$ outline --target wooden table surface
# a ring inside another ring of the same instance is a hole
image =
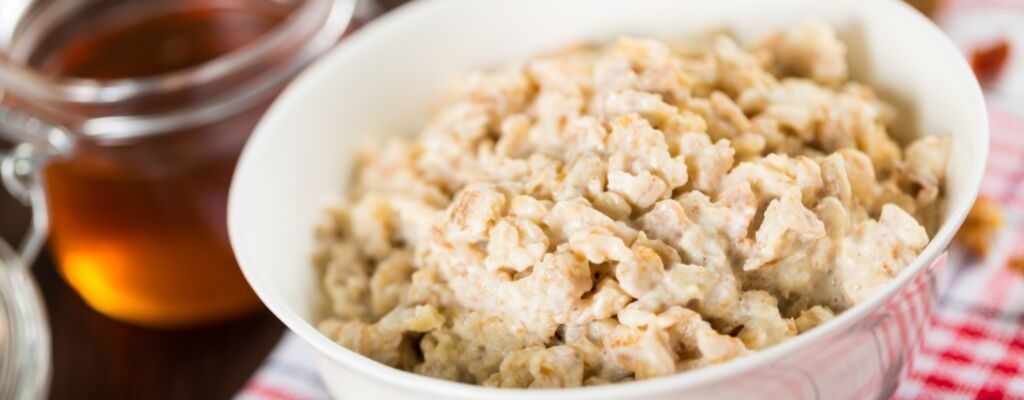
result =
[[[281,337],[285,327],[268,311],[264,310],[245,318],[206,327],[183,330],[152,330],[114,321],[91,309],[61,278],[48,251],[44,250],[33,266],[33,272],[42,291],[52,333],[53,365],[50,399],[229,399],[239,391]],[[28,223],[29,211],[0,190],[0,236],[15,247]],[[377,0],[381,10],[386,12],[407,0]]]

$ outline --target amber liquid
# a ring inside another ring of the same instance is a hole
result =
[[[51,244],[65,279],[97,310],[117,319],[154,327],[184,326],[226,319],[258,309],[260,305],[236,266],[226,235],[226,191],[241,147],[265,106],[202,127],[117,146],[97,144],[84,140],[71,159],[52,163],[45,172],[51,216]],[[37,67],[49,75],[101,80],[155,76],[200,65],[255,41],[282,22],[284,15],[215,3],[183,0],[174,7],[110,21],[93,21],[61,37],[47,54],[37,58]]]

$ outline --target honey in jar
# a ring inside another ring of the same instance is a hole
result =
[[[317,52],[325,51],[340,34],[335,1],[154,0],[144,1],[100,2],[40,34],[23,61],[41,81],[54,86],[100,88],[91,98],[70,91],[48,97],[12,89],[5,103],[66,125],[76,136],[73,153],[44,167],[50,222],[51,247],[64,278],[93,308],[116,319],[154,327],[184,326],[226,319],[258,309],[260,304],[243,278],[232,255],[226,231],[227,190],[241,148],[263,111],[283,86]]]

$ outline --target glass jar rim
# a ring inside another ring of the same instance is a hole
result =
[[[47,77],[0,52],[0,100],[5,90],[16,96],[40,100],[104,106],[125,102],[170,91],[179,91],[211,84],[229,78],[233,74],[258,65],[268,54],[296,40],[302,41],[301,49],[290,60],[247,79],[252,84],[242,85],[241,93],[232,93],[220,102],[177,112],[142,116],[132,115],[91,118],[74,128],[75,132],[91,137],[114,142],[174,130],[185,124],[192,125],[212,122],[224,115],[240,111],[253,104],[258,94],[281,83],[335,43],[349,25],[355,10],[355,0],[306,0],[276,28],[252,42],[205,63],[160,75],[123,79],[103,80],[64,77],[56,78]],[[18,24],[35,0],[14,0],[13,10],[23,10],[22,15],[8,18],[0,17],[0,24]],[[0,38],[0,47],[4,39],[10,42],[12,37]]]

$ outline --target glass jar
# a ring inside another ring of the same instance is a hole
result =
[[[44,398],[47,393],[50,374],[50,334],[39,291],[25,262],[34,258],[44,242],[48,216],[43,206],[32,209],[31,226],[20,247],[20,254],[15,253],[0,239],[0,399],[32,400]],[[0,138],[19,143],[9,151],[0,155],[0,180],[13,197],[26,205],[42,204],[45,200],[40,179],[40,166],[48,159],[48,155],[64,153],[70,143],[68,133],[64,130],[0,107]]]
[[[275,96],[297,72],[336,43],[346,29],[354,9],[355,0],[9,0],[0,5],[0,106],[22,124],[18,132],[6,131],[24,142],[35,142],[29,151],[49,158],[38,177],[46,200],[33,205],[49,211],[50,245],[63,277],[93,308],[115,319],[152,327],[179,327],[226,319],[259,309],[259,303],[242,277],[231,252],[225,226],[226,195],[237,157],[253,126]],[[66,133],[67,140],[39,139],[41,125]],[[38,243],[23,249],[30,259]]]
[[[45,398],[49,380],[50,346],[49,333],[38,290],[28,269],[6,244],[0,241],[0,399],[33,400]]]

